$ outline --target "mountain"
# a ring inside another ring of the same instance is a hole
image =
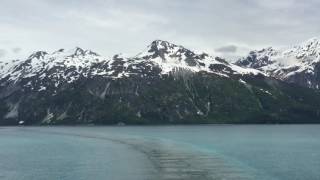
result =
[[[268,76],[260,71],[250,68],[244,68],[227,62],[221,58],[211,56],[205,53],[198,54],[184,47],[160,40],[156,40],[149,45],[146,50],[133,57],[124,57],[120,54],[116,55],[111,58],[105,58],[92,51],[79,48],[68,50],[61,49],[51,53],[40,51],[32,54],[24,60],[17,60],[0,65],[0,125],[15,125],[22,123],[27,125],[42,124],[116,124],[121,122],[128,124],[188,124],[211,123],[316,123],[320,121],[320,93],[311,89],[289,84]]]
[[[301,86],[315,89],[319,89],[320,85],[320,38],[313,38],[305,42],[295,46],[278,50],[270,47],[259,51],[254,51],[250,52],[248,56],[237,61],[235,64],[243,67],[252,68],[259,70],[271,76],[289,83],[293,83]]]

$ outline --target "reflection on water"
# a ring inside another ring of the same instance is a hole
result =
[[[149,127],[42,127],[4,128],[0,129],[0,178],[5,179],[118,179],[240,179],[317,179],[320,175],[320,155],[319,151],[320,145],[320,134],[318,130],[320,126],[315,125],[301,126],[171,126]]]

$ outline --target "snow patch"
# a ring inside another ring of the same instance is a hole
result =
[[[262,89],[260,89],[261,91],[267,94],[272,96],[272,92],[271,94],[269,91]]]

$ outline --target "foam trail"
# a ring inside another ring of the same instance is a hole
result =
[[[237,180],[248,180],[259,179],[252,172],[250,173],[239,167],[226,162],[223,158],[215,154],[202,152],[191,148],[183,144],[179,144],[159,139],[149,139],[141,137],[131,137],[120,135],[105,134],[90,132],[88,131],[84,132],[80,129],[74,128],[75,131],[66,131],[67,128],[62,129],[58,128],[24,128],[21,130],[64,136],[72,136],[82,138],[92,138],[117,143],[124,144],[136,151],[140,152],[146,155],[148,159],[152,162],[154,171],[152,173],[152,179],[159,180]]]

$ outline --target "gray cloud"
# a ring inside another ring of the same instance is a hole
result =
[[[229,46],[225,46],[215,49],[216,52],[225,53],[236,53],[238,48],[236,47],[238,46],[232,45],[227,45]]]
[[[234,44],[240,47],[248,47],[252,49],[262,48],[271,45],[278,46],[295,44],[315,36],[319,36],[320,28],[319,20],[320,12],[320,1],[316,0],[303,1],[299,0],[218,0],[163,0],[159,1],[149,0],[67,0],[30,0],[26,1],[16,0],[2,0],[0,8],[0,48],[9,49],[6,46],[23,48],[23,53],[38,50],[47,50],[52,51],[62,48],[72,48],[76,46],[92,49],[103,55],[112,55],[121,52],[134,55],[141,51],[154,39],[162,39],[186,46],[191,49],[212,51],[227,44]]]
[[[5,57],[7,53],[7,51],[3,49],[0,49],[0,58]]]
[[[22,50],[22,48],[16,47],[17,48],[13,48],[12,51],[14,54],[17,54],[21,52]]]

